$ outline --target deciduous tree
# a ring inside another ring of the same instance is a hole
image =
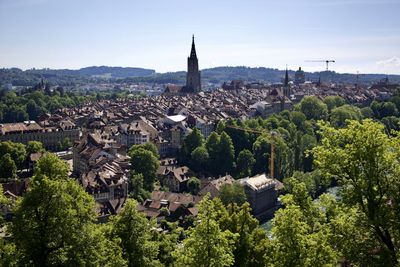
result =
[[[108,240],[96,230],[93,198],[86,194],[82,187],[72,180],[50,179],[40,174],[40,179],[34,178],[31,184],[31,188],[17,205],[12,227],[12,235],[17,249],[21,254],[21,265],[40,266],[52,266],[56,265],[73,266],[89,265],[93,266],[105,264],[111,266],[123,263],[122,257],[111,258],[114,252],[109,250]],[[118,249],[117,245],[112,249]]]
[[[137,174],[142,174],[144,179],[144,188],[150,191],[152,190],[157,177],[156,174],[159,164],[158,159],[154,155],[154,153],[150,151],[143,148],[138,149],[130,150],[129,155],[131,158],[132,170]]]
[[[0,158],[0,179],[4,180],[4,181],[16,179],[17,177],[17,169],[16,165],[14,161],[11,157],[10,154],[7,153]]]
[[[182,246],[179,246],[175,252],[176,262],[176,266],[220,267],[227,266],[232,266],[234,262],[234,257],[233,253],[235,240],[238,234],[234,234],[227,230],[226,231],[222,231],[219,225],[214,203],[207,196],[199,203],[199,211],[198,220],[193,228],[188,229],[188,237],[183,242]]]
[[[246,202],[246,197],[243,186],[238,182],[234,182],[233,184],[226,184],[222,186],[220,190],[219,197],[224,205],[232,204],[236,204],[240,206]]]
[[[360,210],[365,216],[365,221],[382,245],[375,249],[383,258],[387,252],[390,256],[392,266],[399,263],[400,239],[400,220],[400,210],[399,206],[400,200],[400,183],[398,178],[400,174],[399,164],[400,152],[400,140],[398,136],[390,137],[385,133],[383,125],[368,119],[361,122],[351,121],[347,127],[342,129],[335,129],[326,125],[322,125],[322,144],[314,149],[317,164],[322,171],[338,180],[343,187],[342,193],[344,202]]]
[[[44,176],[51,180],[65,179],[69,179],[68,178],[69,167],[67,163],[61,159],[56,155],[52,153],[47,153],[41,157],[38,161],[35,167],[35,176],[38,178]]]
[[[305,96],[301,101],[299,105],[300,105],[300,111],[308,118],[306,119],[311,119],[318,120],[323,119],[326,117],[328,110],[327,105],[315,96]]]
[[[199,192],[201,184],[201,182],[198,178],[194,177],[191,177],[188,181],[187,185],[188,189],[191,194],[195,195]]]
[[[238,177],[242,177],[251,176],[253,171],[254,163],[255,165],[255,160],[251,151],[250,151],[246,149],[240,152],[238,156],[236,165],[238,176]]]
[[[159,266],[159,262],[157,261],[158,247],[157,242],[152,241],[151,229],[152,225],[137,209],[137,202],[134,200],[127,200],[124,207],[121,212],[121,213],[114,217],[111,222],[112,226],[112,235],[120,238],[124,258],[127,259],[128,266],[135,267]]]

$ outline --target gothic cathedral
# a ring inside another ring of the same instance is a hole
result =
[[[192,44],[190,56],[188,58],[188,66],[186,84],[185,88],[184,88],[186,92],[191,92],[195,93],[201,91],[201,82],[200,73],[198,65],[198,59],[196,53],[194,38],[193,34],[192,40]]]

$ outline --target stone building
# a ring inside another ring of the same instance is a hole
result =
[[[276,187],[276,180],[269,178],[267,178],[265,174],[262,174],[251,177],[248,177],[238,180],[244,187],[248,202],[249,202],[252,209],[253,213],[256,217],[262,217],[266,213],[273,209],[277,206],[277,195],[275,187]]]
[[[76,141],[79,137],[80,130],[76,126],[75,124],[68,120],[63,120],[54,125],[45,125],[43,126],[34,121],[26,121],[18,123],[10,123],[0,124],[0,141],[9,141],[26,144],[30,141],[38,141],[42,143],[44,147],[48,150],[55,151],[59,150],[60,143],[67,139],[72,142]]]
[[[118,162],[114,160],[109,160],[104,164],[100,163],[93,167],[90,171],[83,174],[79,177],[79,181],[87,193],[93,196],[96,202],[96,206],[100,216],[113,215],[119,213],[128,195],[128,183],[127,170],[124,170]]]
[[[301,68],[300,66],[299,68],[295,73],[295,79],[294,83],[298,85],[300,84],[304,84],[305,82],[305,73]]]
[[[93,167],[97,165],[101,162],[105,163],[104,164],[110,160],[117,160],[125,169],[128,165],[129,159],[122,154],[126,151],[113,140],[106,139],[102,139],[98,134],[90,133],[83,136],[81,140],[76,142],[73,147],[73,172],[78,176],[82,174],[90,171]]]
[[[171,192],[184,192],[188,190],[187,185],[188,181],[193,175],[189,168],[185,166],[181,167],[173,167],[167,166],[163,168],[160,168],[161,172],[157,174],[162,185],[168,187]]]
[[[118,133],[116,137],[116,141],[121,145],[125,146],[127,150],[133,145],[138,145],[150,142],[150,133],[145,130],[145,127],[143,127],[141,121],[135,121],[137,122],[133,122],[130,124],[122,124],[119,126]]]
[[[204,187],[200,190],[199,195],[201,195],[203,196],[207,194],[210,194],[210,197],[213,198],[218,197],[220,193],[221,188],[225,185],[232,185],[235,181],[235,180],[232,176],[228,175],[227,175],[217,179],[207,182]]]

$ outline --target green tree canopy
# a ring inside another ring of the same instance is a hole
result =
[[[186,136],[184,137],[181,150],[181,155],[184,163],[190,163],[191,161],[191,155],[193,151],[197,148],[202,146],[204,143],[204,137],[201,133],[199,129],[195,127],[192,132],[191,132]]]
[[[35,176],[38,178],[45,176],[50,179],[52,180],[63,179],[68,179],[68,177],[69,167],[67,163],[61,159],[56,155],[52,153],[46,153],[39,159],[35,167]]]
[[[232,140],[229,135],[225,132],[223,132],[220,137],[220,141],[218,147],[219,154],[217,155],[218,161],[217,163],[219,166],[218,174],[222,174],[231,173],[233,169],[234,165],[235,155],[234,147],[232,141]]]
[[[307,118],[306,117],[303,112],[297,111],[292,111],[291,114],[291,121],[295,124],[298,129],[303,129],[304,125],[305,122]]]
[[[232,266],[234,262],[234,258],[233,251],[235,242],[237,235],[227,230],[223,232],[218,224],[217,211],[213,202],[207,196],[199,203],[199,211],[198,220],[193,228],[188,229],[188,237],[183,242],[182,246],[178,246],[175,252],[176,262],[175,261],[176,266],[219,267],[228,266]]]
[[[45,150],[42,143],[38,141],[29,141],[26,146],[27,155],[29,155],[33,153],[45,152]]]
[[[206,148],[209,155],[209,159],[208,168],[209,171],[214,174],[218,173],[219,169],[219,165],[218,160],[220,156],[219,144],[220,142],[220,137],[216,132],[212,132],[207,139],[205,144],[205,148]]]
[[[124,258],[127,259],[128,266],[134,267],[159,266],[159,262],[157,261],[158,247],[157,242],[152,241],[152,234],[150,231],[152,224],[136,208],[137,204],[136,200],[127,200],[120,214],[114,217],[111,222],[112,228],[112,235],[120,238]]]
[[[134,145],[129,149],[128,154],[129,155],[133,153],[133,152],[137,150],[142,149],[149,151],[153,154],[154,157],[159,158],[158,150],[155,144],[150,142],[149,142],[142,144],[138,145]]]
[[[255,160],[251,151],[244,149],[239,154],[237,158],[237,162],[236,165],[237,169],[238,177],[242,178],[247,176],[251,176],[253,171],[254,163],[255,165]]]
[[[200,190],[201,182],[198,178],[194,177],[191,177],[188,181],[187,185],[188,189],[191,194],[196,195]]]
[[[7,153],[1,157],[0,160],[0,179],[4,181],[16,179],[17,177],[17,169],[16,165],[14,161],[11,157],[9,153]]]
[[[39,266],[80,266],[84,265],[91,266],[117,266],[123,262],[117,246],[111,247],[105,236],[98,232],[95,225],[94,199],[85,193],[82,187],[72,180],[52,180],[44,176],[40,179],[34,179],[31,188],[17,205],[12,227],[12,234],[16,247],[21,254],[20,261],[22,265]]]
[[[374,114],[376,118],[381,119],[388,116],[397,116],[398,114],[398,110],[395,104],[391,102],[383,102],[373,101],[370,106],[370,107],[373,111]]]
[[[220,214],[218,217],[221,230],[228,230],[233,233],[238,234],[235,245],[235,249],[233,253],[235,257],[235,261],[234,266],[260,266],[264,265],[264,258],[266,254],[266,244],[269,243],[265,231],[259,228],[259,223],[257,219],[251,215],[251,209],[249,203],[245,202],[241,207],[236,204],[229,204],[226,208],[218,198],[215,198],[213,201]],[[261,252],[255,253],[254,252],[260,249],[265,249]]]
[[[236,204],[240,206],[246,202],[246,197],[243,186],[238,182],[234,182],[233,184],[224,184],[221,188],[219,193],[219,197],[224,205],[232,204]]]
[[[364,107],[360,109],[360,111],[362,115],[362,117],[363,119],[372,118],[374,117],[374,113],[372,109],[369,107]]]
[[[142,174],[144,179],[144,188],[150,191],[152,190],[157,177],[156,174],[159,166],[159,162],[157,158],[154,153],[149,150],[142,148],[134,149],[129,150],[129,155],[131,158],[132,170],[137,174]]]
[[[396,137],[391,137],[386,134],[382,124],[367,119],[361,122],[351,121],[347,127],[342,129],[335,129],[326,125],[321,125],[322,143],[314,149],[314,153],[318,167],[326,174],[335,177],[343,187],[342,192],[344,202],[360,210],[365,216],[365,222],[373,231],[381,245],[376,248],[381,257],[388,255],[392,265],[396,265],[399,261],[400,239],[400,221],[396,218],[400,218],[399,207],[400,199],[398,194],[400,190],[398,161],[400,157],[400,138]]]
[[[191,154],[192,163],[191,166],[194,171],[199,172],[203,172],[207,170],[208,170],[209,156],[209,154],[205,146],[199,146],[201,147],[197,147]]]
[[[330,243],[332,235],[330,228],[325,225],[326,215],[320,212],[318,204],[313,203],[311,199],[308,195],[304,184],[300,183],[295,183],[291,194],[286,195],[282,198],[285,208],[277,211],[273,220],[272,235],[273,236],[266,259],[267,264],[274,266],[337,266],[338,255],[331,243]]]
[[[0,207],[3,207],[10,204],[10,201],[4,196],[3,191],[3,187],[0,183]],[[4,227],[3,226],[3,222],[4,222],[3,216],[0,216],[0,228]]]
[[[345,102],[343,98],[339,96],[328,96],[324,98],[323,101],[327,106],[329,112],[335,108],[339,107],[345,104]]]
[[[342,105],[342,106],[334,108],[331,113],[330,116],[330,121],[334,127],[344,127],[346,124],[346,120],[358,120],[362,119],[362,115],[360,109],[357,107],[349,105]]]
[[[0,155],[4,155],[8,153],[14,161],[17,166],[18,169],[21,169],[24,165],[27,153],[26,154],[26,150],[25,145],[24,145],[20,143],[14,143],[10,141],[3,141],[5,142],[0,142]]]
[[[316,97],[314,96],[307,96],[303,98],[299,104],[300,110],[306,117],[307,119],[311,119],[318,120],[323,119],[326,117],[328,110],[327,105],[322,101]]]
[[[137,200],[137,201],[142,202],[148,197],[149,192],[144,189],[144,179],[143,174],[139,173],[134,173],[136,172],[132,171],[130,173],[130,180],[131,184],[130,185],[131,193],[131,197],[132,197]]]

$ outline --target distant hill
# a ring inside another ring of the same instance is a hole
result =
[[[154,70],[141,68],[120,67],[92,66],[77,70],[61,69],[32,69],[24,71],[16,68],[4,69],[0,69],[0,85],[9,84],[27,86],[31,86],[37,84],[42,78],[53,84],[66,85],[73,85],[78,83],[93,82],[100,82],[105,79],[111,82],[119,83],[122,82],[144,82],[164,84],[166,83],[183,84],[186,82],[186,72],[182,71],[165,73],[156,73]],[[263,67],[253,68],[243,66],[231,67],[226,67],[207,68],[201,71],[203,85],[210,83],[219,85],[232,80],[242,80],[252,82],[258,82],[275,83],[282,82],[285,74],[284,70]],[[330,71],[325,72],[305,72],[306,80],[311,81],[317,81],[320,77],[322,82],[330,82],[352,84],[356,83],[357,78],[355,74],[338,73]],[[358,80],[360,84],[371,84],[378,81],[383,78],[388,77],[391,83],[400,83],[400,75],[368,74],[359,74]],[[289,78],[293,81],[295,71],[289,70]]]
[[[90,66],[92,67],[87,67],[76,70],[62,69],[56,70],[58,69],[37,69],[27,70],[24,72],[31,73],[40,74],[47,75],[45,74],[56,75],[81,76],[97,77],[114,78],[139,77],[143,77],[148,76],[155,74],[155,70],[141,68],[125,67],[119,67],[97,66]]]
[[[270,68],[261,67],[253,68],[242,66],[228,67],[218,67],[201,70],[201,77],[203,85],[207,83],[220,84],[234,80],[242,80],[252,82],[278,83],[283,81],[285,74],[285,70],[281,70]],[[317,82],[320,77],[322,82],[330,82],[352,84],[356,83],[357,79],[357,75],[355,74],[337,73],[332,71],[325,71],[321,72],[305,72],[306,80]],[[180,71],[181,72],[158,73],[152,76],[144,77],[126,78],[125,81],[136,82],[168,83],[183,84],[186,82],[186,72]],[[400,83],[400,75],[370,74],[359,74],[358,81],[361,84],[372,84],[384,78],[388,77],[391,82],[396,83]],[[289,69],[289,76],[290,80],[294,80],[295,71]]]
[[[30,69],[24,71],[18,68],[0,69],[0,84],[12,84],[16,86],[32,86],[38,83],[42,78],[53,84],[66,85],[73,85],[77,83],[88,82],[95,82],[98,78],[111,79],[118,79],[130,77],[145,77],[155,75],[155,70],[141,68],[121,67],[93,66],[76,70],[66,69]]]
[[[283,81],[285,74],[285,70],[281,70],[270,68],[260,67],[256,68],[242,67],[216,67],[202,70],[202,79],[212,82],[217,81],[221,82],[226,81],[236,80],[255,81],[253,82],[260,81],[270,83],[278,83]],[[357,81],[357,74],[338,73],[331,71],[324,71],[322,72],[305,72],[306,80],[311,81],[318,81],[320,77],[322,82],[331,82],[353,84]],[[384,74],[359,74],[358,81],[360,83],[371,84],[378,81],[388,76]],[[392,82],[400,83],[400,75],[388,75],[389,80]],[[290,80],[294,80],[295,71],[291,70],[288,71]]]
[[[114,67],[100,66],[98,67],[94,66],[92,67],[88,67],[79,69],[78,71],[80,75],[92,76],[96,76],[109,75],[113,78],[139,77],[148,76],[155,74],[155,70],[141,68],[123,67]]]

